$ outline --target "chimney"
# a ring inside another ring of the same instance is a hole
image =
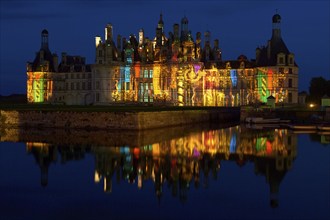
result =
[[[62,62],[65,66],[67,63],[67,54],[64,52],[62,52],[61,56],[62,54]]]
[[[117,48],[120,52],[121,50],[121,35],[117,35]]]
[[[256,63],[258,64],[259,63],[260,55],[261,51],[259,47],[257,48],[256,49]]]
[[[58,72],[58,57],[56,53],[53,54],[53,59],[54,71],[57,72]]]
[[[102,43],[101,37],[100,36],[96,36],[95,39],[95,43],[96,49],[98,47],[100,43]]]

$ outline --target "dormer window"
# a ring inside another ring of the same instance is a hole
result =
[[[243,69],[245,68],[245,63],[242,61],[240,64],[240,68]]]
[[[283,53],[281,53],[277,55],[277,65],[285,65],[285,54]]]
[[[226,68],[231,68],[230,63],[231,62],[227,62],[226,64]]]
[[[288,57],[288,63],[290,66],[294,65],[294,55],[293,54],[289,54]]]

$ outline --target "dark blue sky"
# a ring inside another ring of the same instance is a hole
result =
[[[245,54],[249,59],[255,59],[255,47],[264,45],[271,36],[272,24],[271,19],[277,8],[282,18],[282,37],[290,51],[296,55],[296,61],[300,68],[299,75],[299,91],[308,90],[309,82],[312,77],[321,76],[330,80],[330,52],[329,41],[330,23],[329,12],[330,4],[328,0],[312,0],[294,1],[262,0],[248,1],[239,0],[225,1],[205,1],[201,0],[191,1],[170,1],[166,0],[158,1],[138,1],[64,0],[49,1],[37,0],[33,1],[23,0],[0,0],[0,94],[26,93],[26,61],[33,61],[35,54],[40,48],[40,34],[43,29],[49,30],[49,44],[51,51],[56,53],[60,56],[61,52],[66,52],[70,55],[80,55],[85,57],[88,63],[94,63],[95,47],[94,36],[99,35],[104,39],[104,28],[107,23],[111,23],[114,27],[114,36],[120,34],[127,37],[132,33],[137,35],[140,28],[144,29],[147,37],[151,38],[155,37],[155,30],[161,11],[163,15],[166,35],[171,30],[174,23],[180,23],[181,18],[186,15],[189,20],[189,28],[194,36],[199,31],[203,33],[207,30],[211,31],[212,42],[218,37],[224,60],[235,59],[241,54]]]

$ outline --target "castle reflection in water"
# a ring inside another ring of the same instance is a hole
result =
[[[254,163],[256,175],[264,175],[270,188],[270,198],[271,206],[276,207],[278,203],[277,198],[280,184],[286,173],[291,167],[296,156],[297,136],[284,129],[277,129],[258,131],[250,130],[240,126],[228,128],[195,132],[179,137],[168,139],[160,137],[158,143],[152,143],[142,146],[114,146],[110,143],[106,146],[96,146],[89,144],[71,145],[67,144],[57,145],[38,142],[27,142],[27,151],[34,156],[41,170],[41,185],[46,186],[48,182],[48,169],[51,164],[57,161],[59,155],[62,163],[72,160],[82,160],[87,153],[95,156],[95,169],[94,182],[104,185],[104,191],[110,193],[112,189],[112,182],[114,178],[118,182],[127,181],[141,190],[145,181],[152,180],[155,186],[155,193],[157,197],[161,197],[164,184],[170,188],[173,196],[178,197],[183,201],[187,200],[187,193],[192,184],[196,188],[202,186],[207,187],[209,178],[217,178],[223,161],[233,161],[239,166],[249,163]]]

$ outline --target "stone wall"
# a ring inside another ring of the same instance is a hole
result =
[[[191,124],[205,122],[223,123],[239,121],[240,113],[240,108],[216,108],[218,109],[202,110],[187,110],[171,111],[137,112],[81,112],[59,111],[10,111],[0,110],[0,127],[5,128],[11,127],[15,128],[19,127],[46,128],[86,129],[118,129],[139,130]]]

